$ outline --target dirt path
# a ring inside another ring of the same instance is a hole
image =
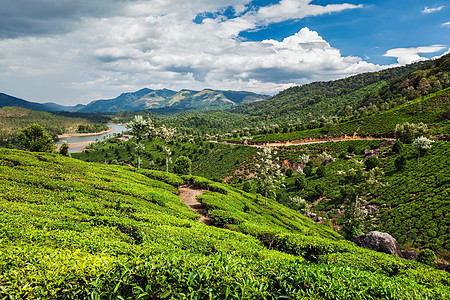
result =
[[[324,139],[315,139],[299,140],[279,142],[271,142],[263,144],[250,144],[245,146],[257,147],[261,148],[262,147],[278,147],[293,146],[313,144],[332,142],[346,141],[361,140],[395,140],[391,138],[381,138],[363,137],[359,137],[354,134],[351,138],[347,136],[334,138]],[[234,145],[243,145],[243,143],[234,143],[223,141],[212,141],[210,142],[218,143]]]
[[[183,185],[177,188],[180,192],[179,198],[189,207],[200,214],[200,217],[199,222],[201,222],[205,224],[206,225],[211,226],[212,222],[210,218],[206,216],[206,212],[202,205],[198,200],[197,202],[196,196],[201,195],[203,194],[203,190],[198,189],[194,189],[190,187],[187,185]]]

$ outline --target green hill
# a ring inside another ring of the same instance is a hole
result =
[[[5,299],[41,298],[60,299],[108,299],[112,298],[235,299],[291,298],[300,299],[377,299],[386,298],[409,299],[447,299],[450,295],[450,275],[418,263],[363,249],[342,240],[329,228],[315,223],[274,201],[263,207],[263,199],[228,186],[197,177],[181,177],[163,172],[131,169],[127,167],[87,163],[53,154],[33,153],[16,150],[0,149],[0,296]],[[208,214],[227,229],[206,226],[197,222],[198,216],[179,199],[177,187],[187,181],[206,190],[200,199],[207,206]]]
[[[106,125],[101,125],[85,119],[67,117],[41,111],[36,111],[19,107],[2,107],[0,110],[0,142],[6,139],[12,138],[22,129],[35,123],[36,123],[42,126],[48,131],[51,136],[55,136],[64,133],[77,133],[81,127],[84,131],[91,132],[96,132],[107,129]]]

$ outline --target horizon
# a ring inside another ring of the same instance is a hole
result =
[[[114,98],[123,93],[138,91],[142,88],[180,90],[219,90],[246,91],[271,96],[291,86],[338,79],[442,56],[449,52],[450,10],[445,1],[346,1],[268,0],[198,1],[180,4],[178,0],[171,0],[163,3],[152,1],[80,1],[18,1],[7,0],[2,9],[0,40],[0,92],[28,101],[40,103],[52,102],[69,106]]]

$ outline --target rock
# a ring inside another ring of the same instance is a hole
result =
[[[368,233],[354,238],[354,243],[361,247],[362,247],[376,251],[395,255],[402,258],[402,254],[400,250],[399,246],[397,242],[390,234],[376,231],[372,231]]]
[[[418,252],[416,251],[411,251],[401,250],[402,256],[404,258],[410,260],[416,260],[417,258]]]

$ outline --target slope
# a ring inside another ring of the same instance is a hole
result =
[[[36,111],[19,107],[4,107],[0,109],[0,141],[13,138],[20,130],[32,124],[37,123],[42,126],[53,136],[67,132],[74,133],[72,132],[78,132],[79,127],[90,132],[98,132],[107,129],[106,125],[101,125],[85,119],[67,117],[41,111]]]
[[[87,163],[53,154],[31,153],[15,150],[0,149],[0,277],[2,298],[104,299],[111,298],[186,298],[205,299],[264,298],[331,299],[342,298],[365,299],[392,297],[403,299],[447,299],[450,294],[448,273],[437,271],[426,266],[356,247],[350,243],[336,240],[336,235],[324,226],[317,225],[275,202],[264,208],[260,205],[263,200],[227,186],[196,177],[181,178],[171,174],[148,170],[133,170],[123,167]],[[248,234],[206,226],[195,221],[199,217],[181,202],[176,187],[188,180],[192,184],[209,190],[202,199],[212,205],[230,206],[229,215],[240,218],[239,228],[253,234]]]

